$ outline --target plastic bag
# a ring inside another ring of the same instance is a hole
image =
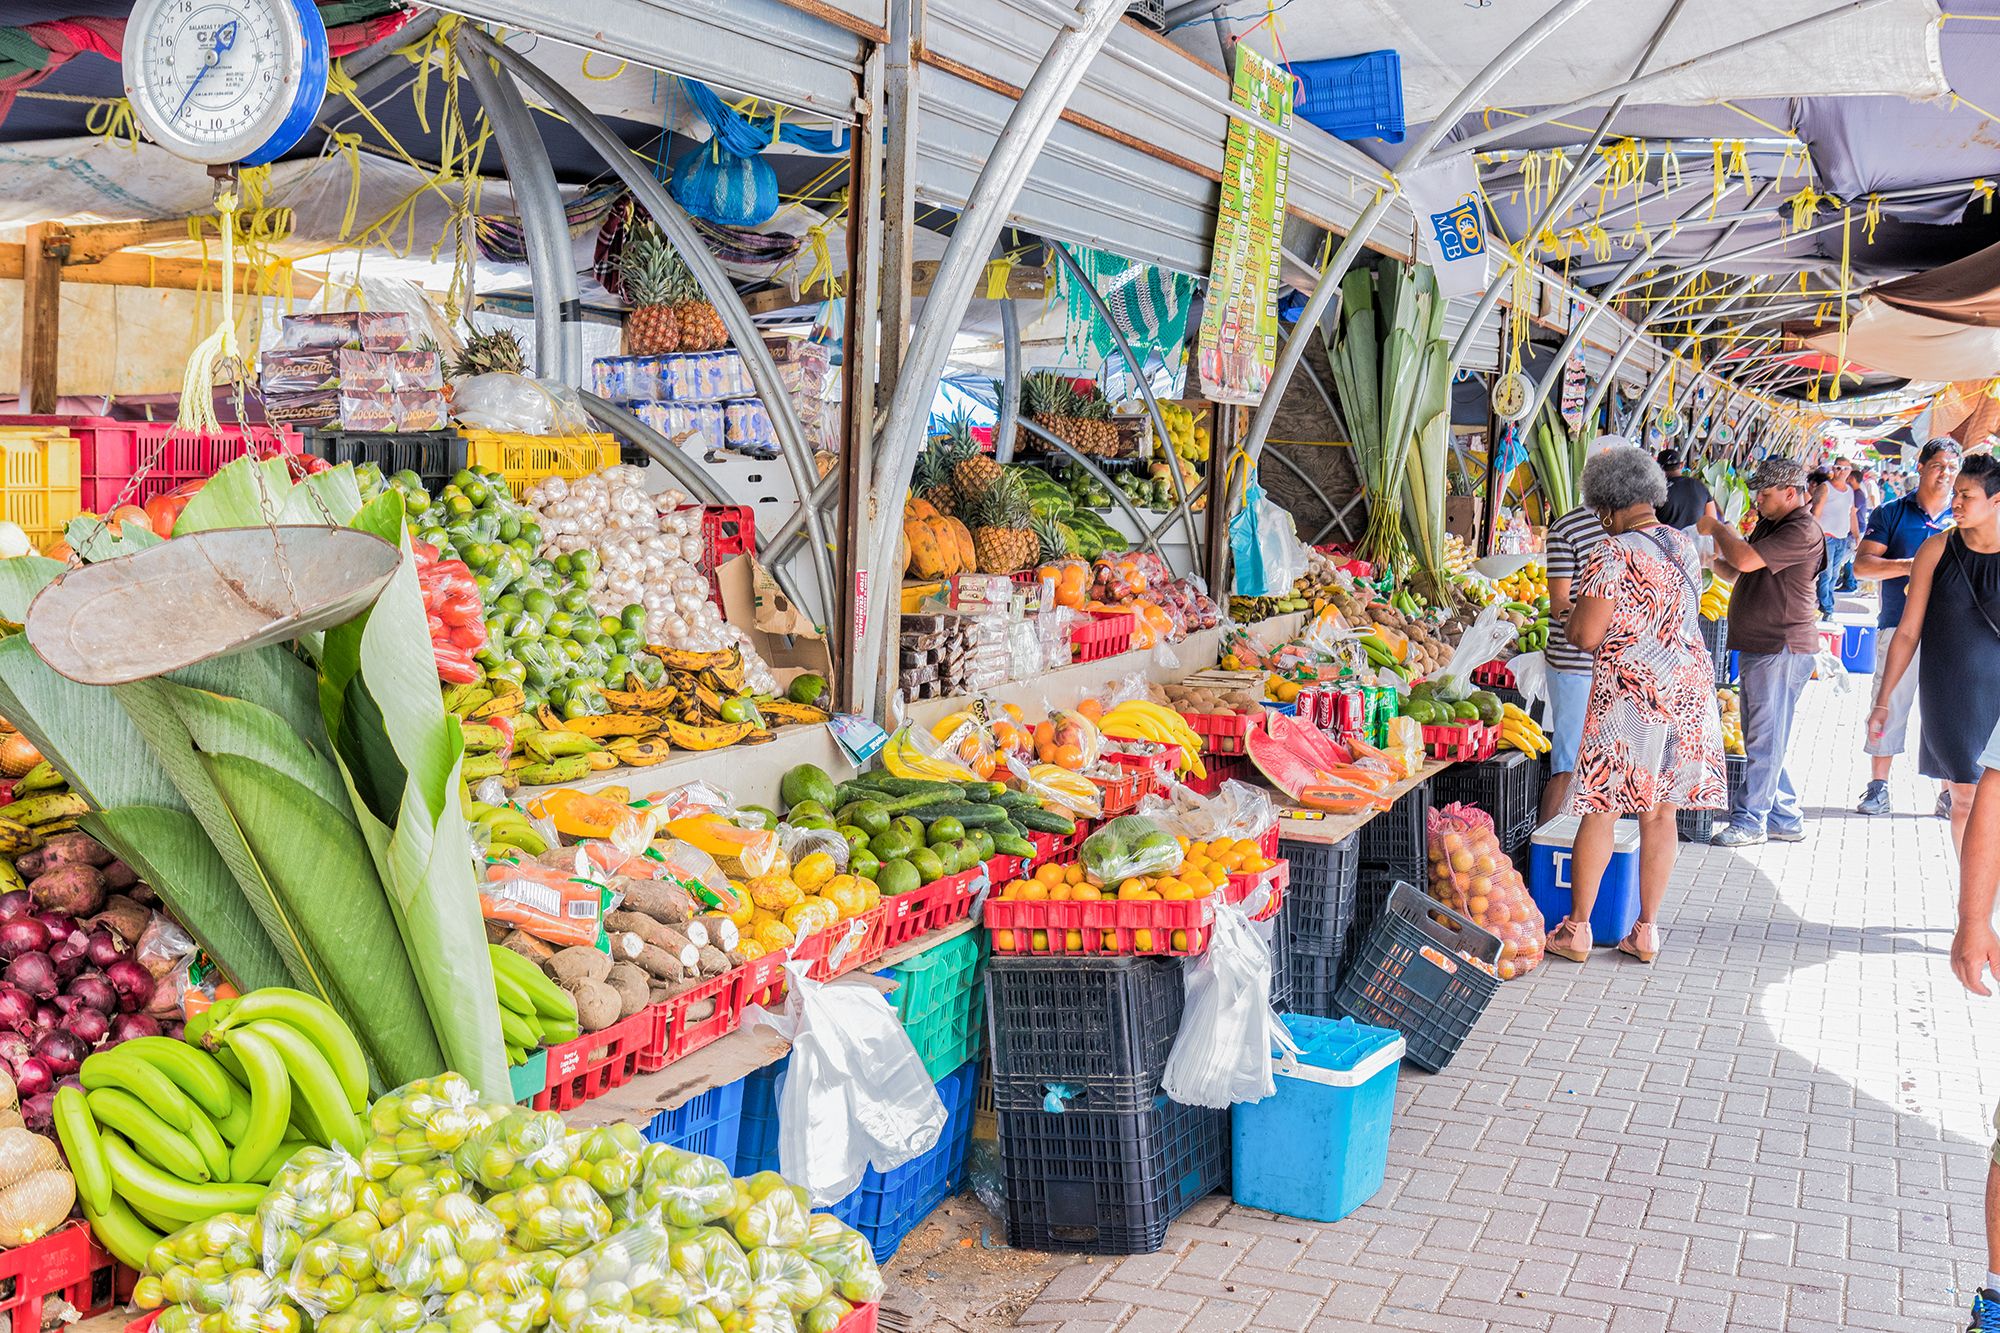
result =
[[[1455,803],[1430,811],[1426,819],[1432,896],[1501,939],[1501,955],[1495,969],[1503,981],[1527,974],[1543,959],[1546,921],[1509,857],[1501,849],[1490,814],[1475,807]]]
[[[1441,671],[1433,674],[1432,679],[1437,685],[1436,695],[1455,702],[1466,698],[1477,688],[1472,681],[1473,672],[1495,659],[1514,641],[1517,631],[1512,622],[1502,619],[1498,603],[1485,608],[1461,637],[1452,657]]]
[[[750,1301],[751,1282],[747,1258],[735,1239],[727,1232],[715,1227],[700,1227],[690,1234],[674,1233],[670,1251],[671,1268],[685,1281],[696,1304],[706,1306],[709,1312],[719,1318],[727,1317]]]
[[[466,1193],[453,1192],[441,1196],[421,1210],[412,1209],[377,1233],[369,1244],[377,1278],[385,1289],[416,1297],[450,1294],[467,1286],[473,1268],[499,1256],[506,1241],[506,1230],[495,1215]]]
[[[578,1175],[564,1175],[548,1185],[539,1185],[491,1195],[486,1206],[508,1231],[512,1243],[522,1249],[574,1255],[612,1234],[615,1216],[591,1182]]]
[[[1846,670],[1838,655],[1824,648],[1815,655],[1813,678],[1832,681],[1835,693],[1844,695],[1852,691]]]
[[[578,435],[590,433],[594,427],[574,389],[555,381],[540,380],[512,372],[495,372],[457,379],[453,383],[453,416],[464,425],[499,432],[539,435]]]
[[[852,1194],[870,1165],[887,1173],[933,1147],[944,1129],[947,1113],[897,1014],[871,985],[819,983],[808,978],[808,964],[788,962],[789,986],[784,1012],[761,1011],[761,1019],[793,1042],[789,1066],[779,1094],[779,1157],[784,1178],[803,1186],[814,1206],[827,1206]]]
[[[1126,815],[1112,819],[1090,834],[1081,845],[1079,856],[1088,873],[1104,885],[1114,885],[1129,877],[1168,874],[1180,866],[1184,853],[1175,837],[1154,820],[1139,815]]]
[[[810,1207],[805,1191],[787,1181],[775,1171],[762,1171],[736,1184],[736,1206],[723,1219],[735,1237],[747,1250],[765,1246],[791,1247],[803,1244],[807,1238]]]
[[[674,1319],[696,1304],[695,1292],[683,1276],[670,1266],[671,1242],[666,1229],[654,1222],[641,1219],[561,1264],[551,1288],[549,1324],[563,1333],[622,1333],[638,1319]]]
[[[864,1237],[830,1214],[818,1213],[810,1217],[805,1255],[826,1272],[833,1281],[835,1294],[849,1302],[865,1304],[881,1300],[885,1286],[870,1245]]]
[[[300,1150],[273,1176],[268,1192],[257,1208],[256,1234],[260,1266],[266,1274],[281,1281],[290,1275],[306,1241],[317,1236],[355,1212],[357,1190],[363,1179],[362,1163],[343,1150],[312,1147]]]
[[[674,1227],[696,1227],[726,1216],[738,1202],[735,1184],[727,1166],[714,1158],[661,1144],[652,1144],[642,1153],[638,1203],[641,1210],[656,1210],[667,1224]]]
[[[371,1244],[383,1226],[374,1213],[358,1209],[304,1242],[286,1280],[286,1292],[314,1321],[351,1307],[358,1297],[374,1287],[376,1277]]]
[[[133,1289],[133,1303],[144,1310],[170,1303],[186,1304],[200,1313],[216,1313],[231,1298],[227,1282],[219,1275],[258,1268],[260,1260],[253,1238],[255,1218],[244,1213],[223,1213],[186,1225],[152,1247],[145,1258],[144,1273]]]
[[[1078,710],[1047,709],[1046,719],[1034,728],[1035,759],[1076,772],[1083,772],[1096,764],[1103,748],[1103,735],[1094,721]]]
[[[377,1099],[369,1109],[370,1138],[359,1157],[362,1177],[369,1182],[389,1182],[403,1167],[414,1166],[428,1170],[443,1165],[469,1137],[487,1127],[493,1120],[512,1109],[508,1104],[483,1102],[463,1075],[449,1072],[425,1079],[415,1080]]]
[[[1031,767],[1017,758],[1009,757],[1007,767],[1010,779],[1018,789],[1034,797],[1047,809],[1077,818],[1099,818],[1102,813],[1101,791],[1088,778],[1053,764],[1042,764]]]
[[[1228,521],[1234,564],[1234,594],[1248,597],[1287,596],[1307,568],[1309,549],[1298,539],[1293,518],[1285,509],[1268,499],[1260,485],[1253,481],[1246,490],[1243,508]]]
[[[1237,1103],[1260,1101],[1274,1092],[1271,1047],[1296,1050],[1288,1031],[1272,1009],[1270,999],[1272,953],[1241,907],[1223,902],[1217,908],[1209,948],[1187,968],[1185,1005],[1180,1027],[1163,1074],[1162,1090],[1177,1103],[1221,1109]]]
[[[478,897],[483,918],[504,923],[558,946],[595,945],[601,932],[603,905],[608,884],[583,850],[560,848],[532,861],[489,861]]]
[[[1225,780],[1214,796],[1205,796],[1169,778],[1165,793],[1150,793],[1141,799],[1135,814],[1155,820],[1172,835],[1205,842],[1220,838],[1257,840],[1278,821],[1278,812],[1267,791],[1233,779]]]
[[[1399,715],[1388,720],[1385,752],[1393,754],[1403,770],[1404,776],[1414,776],[1424,766],[1424,756],[1422,726],[1416,719],[1405,715]]]
[[[1526,708],[1539,700],[1547,699],[1549,695],[1547,684],[1547,664],[1545,654],[1539,651],[1518,654],[1507,661],[1507,665],[1514,677],[1516,690],[1523,696],[1522,708]]]
[[[517,1190],[552,1181],[566,1174],[573,1160],[566,1122],[559,1113],[515,1106],[480,1130],[467,1137],[452,1156],[460,1174],[489,1190]]]

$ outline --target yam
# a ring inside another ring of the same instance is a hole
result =
[[[624,893],[621,906],[625,911],[642,913],[668,925],[680,925],[690,920],[694,913],[692,898],[677,886],[654,880],[632,880],[624,883]]]
[[[634,933],[625,931],[607,934],[607,947],[611,958],[615,961],[632,961],[645,945],[644,938]]]
[[[75,1183],[69,1172],[58,1164],[30,1174],[10,1187],[0,1191],[0,1245],[15,1246],[37,1239],[63,1223],[76,1202]]]
[[[492,945],[503,944],[507,936],[512,932],[513,928],[509,923],[488,918],[483,921],[487,942]]]
[[[584,1032],[597,1032],[618,1022],[621,1016],[621,998],[619,992],[605,982],[586,978],[561,983],[576,1002],[579,1029]]]
[[[655,1005],[664,1003],[676,993],[675,988],[655,981],[650,987],[649,992],[650,1002]]]
[[[686,942],[684,938],[670,926],[645,913],[627,910],[609,912],[604,919],[607,930],[628,932],[637,936],[646,943],[671,950]]]
[[[708,943],[722,950],[734,949],[741,936],[735,921],[726,915],[716,914],[709,914],[697,919],[707,927]]]
[[[683,962],[683,956],[653,945],[646,945],[640,952],[636,960],[637,966],[654,978],[670,985],[679,985],[698,966],[698,959],[693,962]],[[693,946],[686,946],[692,952]]]
[[[711,946],[702,946],[698,951],[699,970],[702,976],[709,977],[723,975],[732,968],[729,959],[722,949]]]
[[[498,942],[501,946],[526,958],[540,966],[544,965],[553,957],[555,950],[551,944],[520,930],[513,930]]]
[[[605,981],[620,996],[620,1018],[630,1017],[648,1006],[650,985],[648,974],[634,963],[622,962],[612,967]]]
[[[613,959],[608,955],[588,946],[577,945],[565,948],[555,953],[546,963],[546,970],[567,988],[576,981],[603,982],[613,965]]]
[[[97,915],[89,924],[106,926],[128,947],[137,943],[150,923],[153,915],[150,909],[123,895],[115,894],[108,898]]]

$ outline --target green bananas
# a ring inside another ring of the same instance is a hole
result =
[[[499,945],[489,945],[509,1064],[524,1064],[531,1050],[576,1039],[578,1034],[577,1013],[573,1000],[531,961]]]

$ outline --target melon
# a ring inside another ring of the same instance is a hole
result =
[[[1307,788],[1318,784],[1322,769],[1267,729],[1274,724],[1293,720],[1268,712],[1261,725],[1253,725],[1245,736],[1245,753],[1264,778],[1296,802]]]
[[[1273,738],[1318,769],[1331,769],[1352,762],[1350,755],[1318,727],[1294,717],[1267,710],[1266,726]]]

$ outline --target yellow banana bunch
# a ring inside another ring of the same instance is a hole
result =
[[[1699,609],[1701,617],[1711,620],[1720,620],[1726,615],[1733,591],[1733,583],[1725,583],[1720,580],[1711,580],[1701,597]]]
[[[1105,713],[1097,725],[1106,735],[1129,740],[1140,740],[1179,747],[1180,755],[1177,771],[1200,778],[1207,775],[1199,757],[1201,746],[1200,739],[1179,713],[1148,700],[1127,700]]]
[[[1052,764],[1038,764],[1029,769],[1030,777],[1037,782],[1067,797],[1073,797],[1079,800],[1095,800],[1097,796],[1095,785],[1087,778],[1080,774]]]
[[[1515,704],[1504,704],[1501,726],[1501,744],[1534,755],[1547,753],[1553,746],[1539,725]]]
[[[976,773],[962,764],[926,754],[913,740],[908,723],[890,735],[879,754],[883,767],[896,777],[951,782],[977,781]]]

